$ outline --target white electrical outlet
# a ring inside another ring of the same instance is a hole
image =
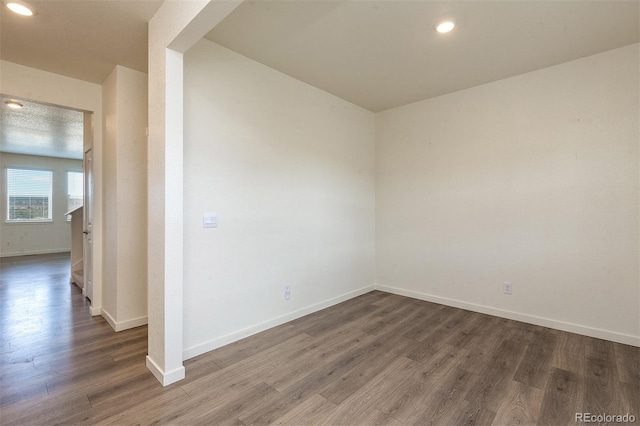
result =
[[[284,299],[286,300],[290,300],[291,294],[291,286],[288,284],[284,286]]]
[[[504,282],[503,285],[503,293],[506,294],[511,295],[512,293],[512,284],[509,282]]]

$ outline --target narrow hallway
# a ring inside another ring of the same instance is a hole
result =
[[[26,424],[47,423],[75,415],[118,399],[122,405],[135,404],[136,399],[130,393],[148,392],[152,389],[161,392],[162,388],[144,366],[147,349],[147,326],[115,333],[102,317],[91,317],[89,313],[89,301],[84,298],[80,289],[69,282],[69,253],[58,254],[2,258],[0,265],[0,424]],[[129,383],[138,382],[131,392],[122,391],[123,383]]]

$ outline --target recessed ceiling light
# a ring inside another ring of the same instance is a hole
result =
[[[22,105],[20,102],[13,100],[7,100],[9,101],[5,101],[6,106],[13,109],[19,109],[23,107],[23,103]]]
[[[451,31],[455,27],[455,23],[452,21],[443,21],[436,26],[436,30],[440,33],[447,33]]]
[[[15,13],[24,16],[33,16],[34,14],[33,10],[27,5],[26,4],[21,2],[12,1],[7,3],[7,8],[8,8]]]

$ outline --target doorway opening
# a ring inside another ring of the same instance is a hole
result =
[[[92,282],[92,250],[84,247],[93,243],[89,233],[82,234],[92,222],[93,204],[93,180],[91,174],[87,185],[87,164],[86,153],[92,150],[93,141],[92,126],[93,113],[13,96],[9,94],[0,94],[0,185],[1,189],[0,212],[0,260],[6,263],[11,259],[12,263],[28,256],[42,256],[45,263],[48,256],[61,257],[66,253],[69,258],[69,281],[76,282],[87,298],[92,299],[92,287],[85,285]],[[78,255],[71,259],[70,252],[72,248],[72,212],[81,209],[81,235],[89,235],[80,239]],[[82,272],[75,279],[72,274],[73,270]],[[89,217],[83,210],[89,210]]]

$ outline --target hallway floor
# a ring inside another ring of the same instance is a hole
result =
[[[0,424],[51,424],[91,408],[104,407],[121,402],[126,406],[129,399],[141,393],[162,392],[162,388],[145,367],[145,358],[147,351],[147,327],[141,327],[116,334],[102,317],[89,316],[89,301],[83,297],[80,289],[69,282],[70,266],[69,253],[60,254],[0,258]],[[138,384],[128,392],[125,385],[132,382]]]

